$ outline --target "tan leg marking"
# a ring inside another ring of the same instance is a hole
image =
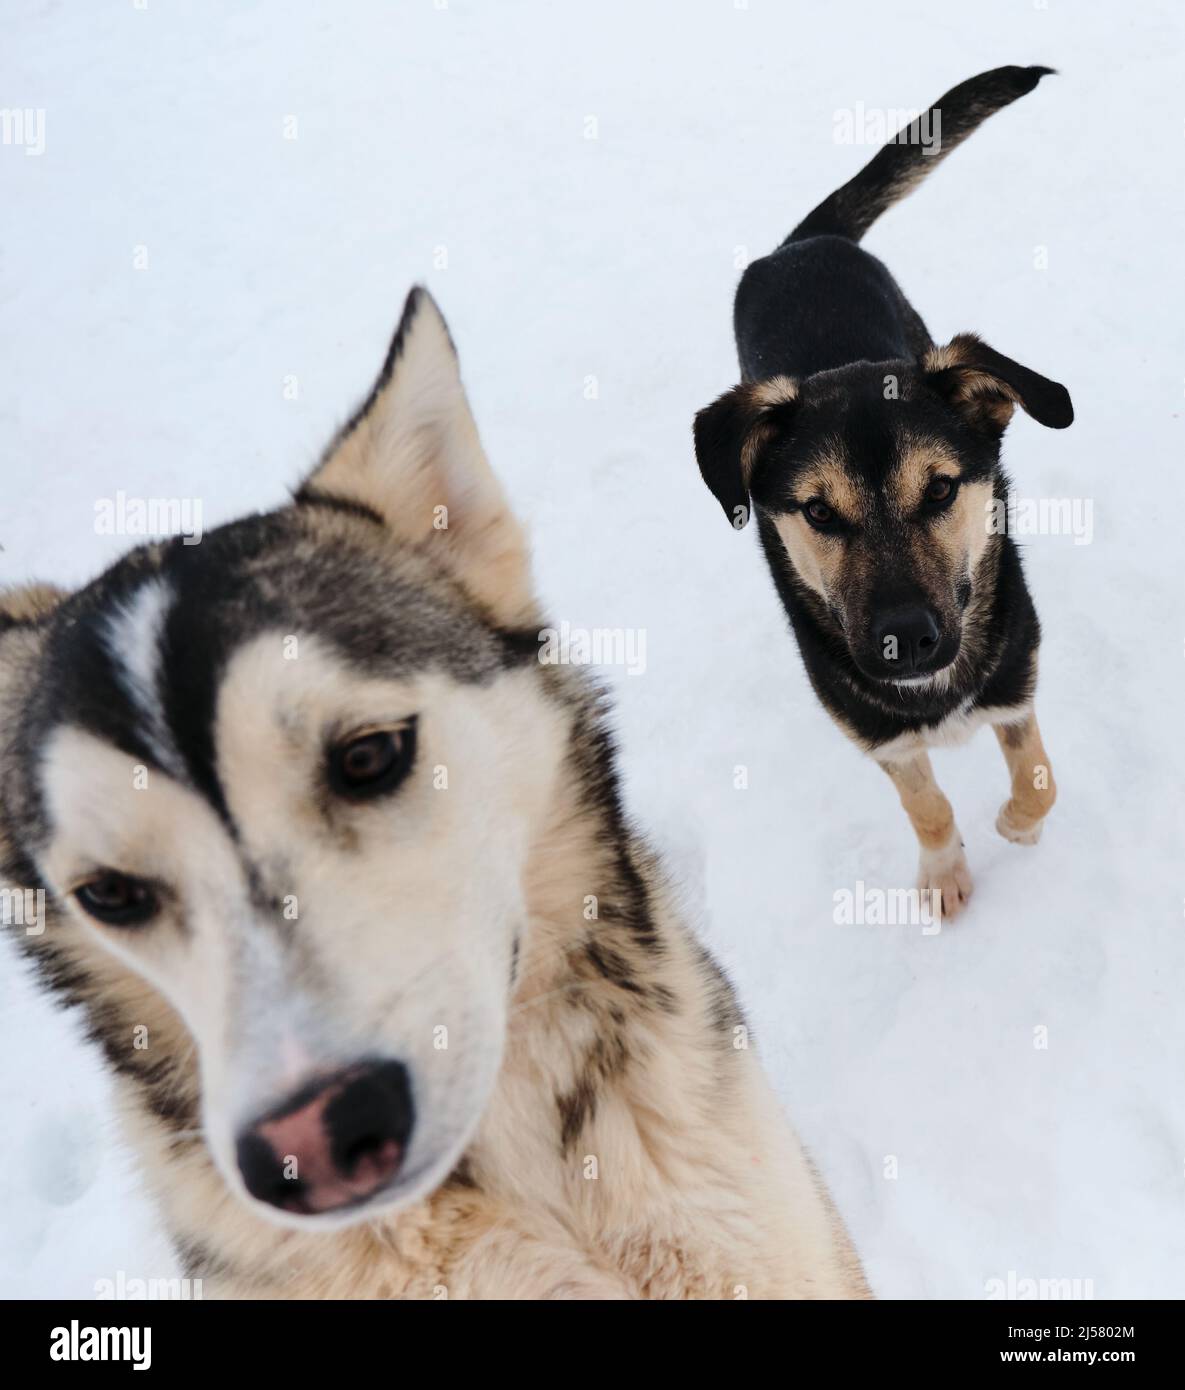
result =
[[[1021,723],[995,726],[995,731],[1010,772],[1011,796],[1001,809],[996,824],[999,833],[1014,843],[1033,845],[1039,839],[1044,819],[1056,800],[1056,787],[1035,716],[1031,713]]]
[[[880,764],[893,782],[920,843],[918,887],[921,891],[940,892],[942,918],[949,920],[957,916],[971,896],[972,882],[950,803],[935,781],[929,757],[924,751],[907,760]]]

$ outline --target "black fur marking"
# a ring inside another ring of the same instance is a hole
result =
[[[57,947],[34,938],[22,937],[23,949],[33,965],[41,982],[62,1007],[87,1006],[86,987],[90,977]]]
[[[455,1188],[472,1191],[481,1190],[473,1174],[471,1161],[468,1156],[463,1156],[446,1180],[445,1185]]]
[[[324,508],[370,521],[382,526],[386,525],[385,518],[377,510],[358,500],[322,491],[305,482],[293,495],[294,502],[299,506]]]
[[[696,946],[702,972],[707,982],[711,1021],[714,1031],[731,1047],[736,1029],[745,1025],[745,1019],[730,980],[725,972],[703,945],[697,941]]]
[[[171,1064],[155,1064],[146,1076],[134,1078],[143,1086],[145,1104],[149,1111],[167,1127],[176,1131],[192,1129],[197,1125],[197,1105],[193,1097],[179,1090]]]
[[[195,785],[228,827],[233,823],[217,773],[214,740],[215,712],[218,688],[230,648],[220,617],[221,580],[209,565],[192,554],[200,548],[175,545],[165,569],[177,592],[162,634],[159,672],[163,687],[161,694],[166,718],[176,746]]]
[[[672,1015],[678,1012],[679,1006],[679,999],[675,992],[667,986],[659,983],[653,983],[650,987],[650,999],[664,1012]]]
[[[53,944],[29,942],[27,949],[43,982],[62,1006],[81,1006],[87,1035],[102,1051],[111,1068],[138,1088],[140,1102],[168,1128],[177,1131],[195,1128],[197,1122],[197,1104],[173,1058],[149,1059],[149,1053],[134,1048],[133,1025],[114,1004],[95,995],[90,977]]]
[[[172,1057],[148,1060],[148,1052],[134,1049],[132,1025],[117,1009],[104,1001],[91,996],[86,999],[87,1029],[89,1037],[100,1046],[113,1070],[136,1085],[142,1105],[169,1129],[177,1131],[195,1128],[197,1122],[197,1100],[187,1089]]]
[[[192,1279],[226,1279],[234,1274],[234,1266],[197,1238],[173,1236],[172,1243],[185,1277]]]
[[[560,1145],[562,1153],[569,1154],[588,1125],[595,1119],[601,1088],[623,1074],[631,1058],[624,1036],[620,1031],[609,1031],[598,1037],[588,1049],[580,1065],[574,1085],[570,1090],[555,1097],[560,1123]]]
[[[47,620],[45,615],[28,615],[20,617],[0,610],[0,636],[14,629],[34,627]]]
[[[158,574],[154,550],[142,549],[130,553],[100,580],[64,600],[51,619],[34,692],[31,698],[29,746],[39,748],[52,723],[74,723],[105,740],[138,762],[159,770],[160,764],[143,731],[143,717],[130,700],[109,646],[110,623],[117,614],[128,609],[140,587]],[[27,778],[30,794],[36,799],[38,787],[36,776]]]
[[[626,822],[616,767],[616,750],[608,730],[594,719],[591,724],[578,722],[573,735],[571,754],[576,773],[590,807],[601,815],[606,824],[605,843],[615,847],[614,874],[620,889],[619,898],[600,904],[600,920],[625,926],[632,940],[654,955],[662,954],[663,943],[654,925],[646,882],[630,854],[631,832]]]
[[[541,648],[539,629],[515,629],[497,628],[495,635],[500,644],[502,652],[502,663],[505,668],[511,669],[538,661]]]
[[[604,978],[619,988],[640,996],[646,992],[633,976],[629,963],[621,954],[606,944],[591,940],[585,947],[586,956]]]
[[[585,1126],[596,1116],[596,1095],[590,1080],[582,1077],[572,1090],[556,1097],[556,1103],[560,1121],[560,1147],[562,1153],[568,1154],[583,1132]]]

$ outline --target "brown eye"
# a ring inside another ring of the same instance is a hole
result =
[[[833,510],[819,499],[812,499],[805,506],[804,511],[809,522],[816,528],[824,528],[830,525],[835,519],[835,514]]]
[[[925,494],[925,500],[930,503],[940,505],[951,501],[957,489],[957,480],[941,475],[936,475],[930,481]]]
[[[414,719],[397,729],[374,731],[348,740],[331,748],[329,755],[329,780],[334,791],[347,798],[357,800],[370,798],[392,791],[404,780],[414,761],[416,724]]]
[[[75,890],[76,901],[90,915],[100,921],[113,926],[127,926],[140,925],[155,915],[159,906],[158,896],[152,885],[142,880],[107,869],[94,879]]]

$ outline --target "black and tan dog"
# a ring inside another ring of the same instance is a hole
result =
[[[695,449],[704,479],[738,530],[755,510],[761,542],[816,693],[843,730],[878,761],[892,777],[921,844],[920,888],[940,892],[944,916],[955,916],[970,894],[971,880],[950,805],[933,778],[927,747],[964,741],[982,723],[994,726],[1011,774],[1011,794],[996,822],[1001,835],[1018,843],[1034,844],[1056,794],[1033,711],[1039,626],[1015,545],[992,521],[1005,513],[1009,485],[1000,463],[1000,440],[1017,404],[1046,427],[1065,428],[1074,418],[1068,391],[965,333],[938,347],[886,268],[857,244],[873,222],[990,115],[1034,88],[1048,68],[1004,67],[964,81],[880,150],[862,171],[809,214],[774,253],[749,265],[737,291],[734,322],[743,382],[696,416]]]

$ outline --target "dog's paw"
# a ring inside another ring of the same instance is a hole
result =
[[[919,865],[918,889],[931,895],[931,900],[944,921],[951,921],[959,915],[970,899],[973,887],[972,878],[957,830],[950,844],[938,850],[923,849]]]
[[[1032,846],[1038,843],[1044,823],[1044,817],[1026,825],[1022,824],[1014,817],[1012,801],[1007,801],[1001,808],[996,821],[996,828],[999,834],[1007,840],[1015,844]]]

